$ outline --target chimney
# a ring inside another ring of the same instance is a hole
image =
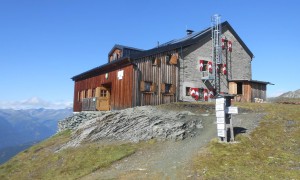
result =
[[[188,36],[189,35],[191,34],[195,31],[191,30],[187,29],[186,31]]]

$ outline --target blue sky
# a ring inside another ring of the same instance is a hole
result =
[[[284,92],[300,88],[299,72],[300,66],[300,59],[298,54],[300,50],[299,21],[299,13],[300,1],[294,0],[279,1],[263,0],[196,0],[192,1],[166,0],[154,0],[150,1],[132,0],[123,1],[119,0],[110,1],[90,0],[0,0],[0,81],[1,85],[0,96],[0,102],[16,103],[30,99],[36,100],[40,98],[48,102],[71,102],[73,98],[73,81],[69,78],[73,76],[107,62],[107,54],[115,43],[145,49],[155,47],[158,41],[162,43],[177,38],[184,37],[186,28],[199,31],[210,26],[210,17],[216,13],[222,15],[222,21],[227,20],[233,27],[255,56],[252,63],[253,79],[273,82],[275,86],[268,86],[268,96],[274,96]]]

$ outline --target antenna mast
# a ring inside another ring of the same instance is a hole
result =
[[[218,68],[219,64],[223,63],[222,62],[222,56],[221,37],[222,32],[221,27],[221,16],[218,14],[216,14],[211,17],[211,25],[212,43],[212,54],[213,68],[213,72],[215,76],[215,78],[214,89],[215,89],[217,94],[220,93],[220,76]]]

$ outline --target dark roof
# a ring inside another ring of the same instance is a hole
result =
[[[109,53],[110,55],[115,48],[123,49],[125,48],[135,50],[141,52],[134,54],[130,55],[130,58],[128,57],[124,57],[118,60],[113,61],[80,74],[73,77],[72,78],[73,80],[77,80],[83,78],[83,77],[87,77],[94,73],[94,71],[100,72],[100,71],[112,66],[112,65],[119,64],[123,61],[126,61],[126,59],[133,59],[133,60],[149,56],[168,51],[174,50],[192,45],[201,42],[205,39],[211,37],[211,27],[210,27],[206,29],[195,33],[190,34],[184,37],[179,39],[175,39],[162,44],[160,46],[148,50],[144,50],[130,47],[116,44],[111,50]],[[245,50],[249,55],[252,59],[253,58],[253,54],[250,50],[241,39],[231,26],[227,21],[226,21],[221,24],[223,32],[227,29],[232,33]]]
[[[179,39],[175,39],[160,45],[159,46],[152,49],[146,50],[131,57],[134,59],[145,57],[172,50],[192,45],[200,42],[204,39],[208,37],[210,38],[211,36],[211,27],[210,27],[206,29],[195,33],[190,34],[184,37]],[[254,55],[234,30],[230,24],[226,21],[221,24],[223,32],[227,29],[231,32],[242,46],[252,59]]]
[[[132,58],[135,59],[141,58],[153,55],[164,52],[181,48],[185,47],[201,42],[202,39],[209,37],[211,37],[211,28],[208,28],[202,31],[190,34],[185,37],[179,39],[175,39],[168,42],[162,44],[157,47],[144,51],[133,56]]]
[[[272,85],[276,85],[270,82],[263,81],[253,80],[229,80],[229,82],[250,82],[262,84],[266,84],[267,86],[267,84]]]
[[[137,51],[145,51],[142,49],[140,49],[132,47],[122,45],[118,44],[115,44],[113,48],[112,48],[108,54],[109,56],[114,50],[114,49],[118,48],[119,49],[129,49]]]

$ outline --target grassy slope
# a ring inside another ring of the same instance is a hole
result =
[[[220,143],[216,140],[212,141],[206,149],[194,159],[194,168],[198,175],[203,179],[241,179],[241,177],[248,179],[298,179],[300,175],[300,105],[268,104],[235,104],[238,106],[254,110],[256,112],[267,112],[267,114],[256,130],[248,137],[242,136],[238,136],[237,139],[239,143],[231,144],[226,144]]]
[[[89,144],[83,145],[78,148],[69,148],[55,153],[55,149],[69,140],[71,134],[68,130],[51,138],[20,153],[15,157],[0,167],[0,179],[75,179],[88,174],[98,169],[107,167],[114,162],[135,152],[136,146],[132,144],[110,145]]]
[[[250,109],[256,112],[268,112],[268,114],[261,123],[259,127],[248,137],[242,136],[236,137],[239,143],[231,144],[223,144],[213,140],[206,149],[194,159],[194,168],[201,179],[242,179],[282,179],[298,179],[300,175],[300,105],[270,104],[236,104],[237,106]],[[75,149],[67,149],[54,154],[55,149],[70,139],[70,132],[66,131],[51,138],[22,152],[11,160],[0,167],[0,179],[76,179],[92,172],[98,169],[107,167],[113,162],[134,153],[140,144],[129,144],[105,146],[97,144],[87,144]]]

